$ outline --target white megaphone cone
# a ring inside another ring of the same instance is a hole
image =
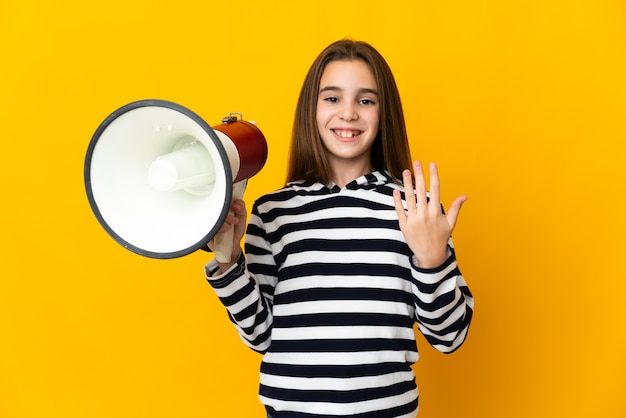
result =
[[[113,113],[100,125],[89,144],[85,164],[85,186],[92,210],[103,227],[119,244],[138,254],[155,258],[171,258],[183,256],[199,249],[205,249],[208,242],[213,238],[216,258],[224,262],[230,260],[233,243],[232,228],[229,233],[218,234],[233,200],[242,198],[247,181],[263,167],[267,157],[267,146],[264,136],[254,123],[244,121],[232,114],[222,120],[222,125],[211,127],[193,112],[177,104],[161,100],[144,100],[125,105]]]

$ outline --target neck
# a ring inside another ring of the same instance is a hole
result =
[[[332,175],[331,179],[335,184],[341,188],[345,187],[349,183],[356,179],[373,171],[373,168],[369,160],[358,164],[352,162],[338,163],[332,164]]]

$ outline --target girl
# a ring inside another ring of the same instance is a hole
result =
[[[367,43],[344,40],[329,45],[316,59],[306,77],[297,105],[286,186],[255,201],[246,232],[245,257],[238,245],[246,227],[246,208],[243,201],[236,201],[221,231],[234,228],[236,238],[230,263],[210,262],[205,269],[207,278],[227,310],[245,345],[264,354],[260,372],[260,398],[271,418],[372,417],[416,417],[418,408],[418,393],[411,365],[419,359],[413,327],[415,322],[430,344],[446,354],[454,351],[465,341],[473,310],[473,299],[457,266],[451,235],[465,197],[456,198],[445,216],[439,202],[439,183],[436,165],[430,164],[430,197],[427,192],[421,163],[414,162],[415,189],[411,173],[409,148],[399,94],[390,68],[380,54]]]

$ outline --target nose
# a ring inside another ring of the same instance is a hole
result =
[[[355,107],[352,103],[348,103],[344,102],[344,104],[340,110],[339,117],[343,120],[349,121],[358,119],[358,114]]]

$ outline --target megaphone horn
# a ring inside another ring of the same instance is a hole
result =
[[[248,179],[261,170],[267,158],[267,144],[264,136],[255,123],[243,120],[241,113],[232,113],[223,119],[221,124],[211,127],[195,113],[179,104],[162,100],[142,100],[124,105],[115,111],[102,122],[94,134],[88,147],[84,171],[86,192],[91,207],[100,224],[120,245],[140,255],[155,258],[173,258],[183,256],[204,248],[215,237],[215,255],[219,262],[231,260],[232,236],[218,234],[234,199],[241,199]]]

